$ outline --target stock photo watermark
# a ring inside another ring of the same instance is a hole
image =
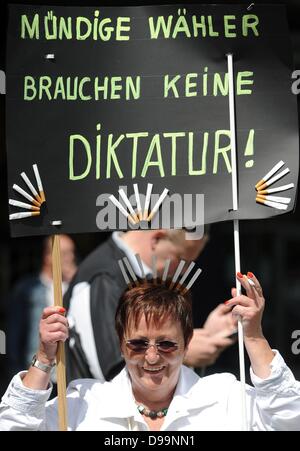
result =
[[[292,333],[291,337],[294,341],[295,340],[292,344],[291,350],[294,355],[299,355],[300,353],[300,330],[294,330]]]
[[[6,335],[4,331],[0,330],[0,356],[2,353],[2,355],[6,354]]]
[[[119,229],[124,230],[128,228],[132,230],[167,229],[173,228],[178,229],[186,228],[186,240],[200,240],[204,234],[204,194],[184,194],[183,196],[177,193],[173,193],[166,198],[160,208],[151,220],[151,224],[146,221],[142,221],[137,224],[130,223],[124,215],[115,206],[109,199],[110,194],[106,193],[101,193],[96,200],[96,206],[101,208],[96,217],[96,225],[99,230]],[[155,205],[159,198],[159,194],[151,194],[150,209]],[[136,203],[135,194],[127,197],[133,208],[136,208]],[[141,205],[145,204],[145,195],[140,194]],[[127,186],[121,186],[120,188],[127,194]]]

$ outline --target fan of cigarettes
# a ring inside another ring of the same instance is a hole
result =
[[[155,214],[156,214],[167,195],[169,191],[166,187],[150,212],[149,213],[149,209],[153,184],[148,183],[147,188],[145,201],[144,208],[142,209],[138,186],[137,184],[133,184],[136,202],[136,212],[130,202],[125,192],[122,188],[118,190],[119,194],[123,201],[129,211],[129,213],[119,201],[112,194],[109,198],[111,201],[128,220],[130,222],[135,225],[141,221],[151,221]]]
[[[169,270],[171,259],[166,260],[161,278],[158,278],[157,269],[157,259],[155,255],[152,255],[152,271],[150,279],[148,274],[146,278],[143,264],[139,254],[134,254],[140,271],[141,277],[139,280],[127,257],[118,260],[118,263],[125,281],[129,289],[139,285],[146,280],[155,284],[162,283],[166,285],[170,289],[178,290],[183,294],[187,293],[195,282],[203,270],[198,268],[187,284],[185,285],[186,280],[191,273],[195,265],[192,261],[182,275],[183,270],[186,263],[185,259],[180,261],[175,271],[173,276],[169,275]]]
[[[292,199],[287,197],[273,196],[272,193],[277,193],[288,190],[294,188],[294,184],[292,183],[278,187],[274,188],[268,188],[277,181],[285,176],[290,172],[289,168],[285,169],[276,175],[274,175],[286,164],[281,160],[254,186],[257,192],[256,198],[256,202],[257,202],[270,207],[281,210],[286,210],[291,200]]]
[[[21,172],[21,177],[29,189],[31,193],[30,194],[22,188],[16,184],[13,185],[13,189],[30,203],[27,203],[12,199],[9,199],[9,205],[27,210],[28,211],[20,211],[9,215],[9,220],[13,220],[22,219],[34,216],[39,216],[42,203],[46,202],[44,191],[42,183],[37,164],[33,164],[33,169],[37,186],[37,190],[34,186],[29,179],[25,172]]]

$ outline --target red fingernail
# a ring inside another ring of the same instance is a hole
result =
[[[243,274],[242,274],[239,272],[237,272],[237,275],[239,278],[243,278]]]
[[[57,310],[61,313],[65,313],[66,311],[66,309],[62,307],[61,307]]]
[[[254,274],[251,272],[247,272],[247,277],[251,279],[252,278],[254,277]]]
[[[223,303],[226,305],[231,301],[227,300]]]

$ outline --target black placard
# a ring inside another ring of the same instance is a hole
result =
[[[148,182],[153,184],[153,193],[159,195],[168,187],[170,196],[178,194],[183,203],[190,196],[196,201],[196,194],[204,194],[204,214],[206,223],[229,220],[266,218],[293,210],[298,178],[298,131],[296,97],[291,93],[291,49],[284,6],[279,5],[257,6],[249,12],[244,5],[200,5],[102,8],[11,5],[9,11],[7,62],[7,138],[9,199],[28,202],[11,187],[16,184],[31,193],[20,175],[23,171],[37,188],[32,165],[37,163],[46,198],[39,216],[11,221],[12,236],[53,234],[52,221],[61,221],[59,232],[68,233],[101,231],[104,210],[111,208],[108,195],[113,194],[117,199],[119,186],[126,187],[128,196],[134,195],[133,183],[138,183],[140,194],[145,194]],[[236,109],[239,203],[239,212],[232,212],[232,199],[227,70],[226,55],[233,53]],[[293,188],[273,195],[291,198],[286,210],[279,210],[256,202],[255,184],[282,159],[284,164],[278,173],[289,167],[290,172],[269,188],[295,183]],[[125,228],[120,223],[108,220],[109,229]],[[192,225],[193,214],[185,215],[185,226]],[[10,214],[24,209],[11,205]],[[174,213],[171,208],[170,227],[174,226]]]

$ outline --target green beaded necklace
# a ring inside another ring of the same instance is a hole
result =
[[[156,411],[147,409],[146,407],[140,404],[137,407],[138,410],[141,414],[151,418],[151,419],[162,418],[167,415],[168,409],[169,408],[164,408],[160,410]]]

